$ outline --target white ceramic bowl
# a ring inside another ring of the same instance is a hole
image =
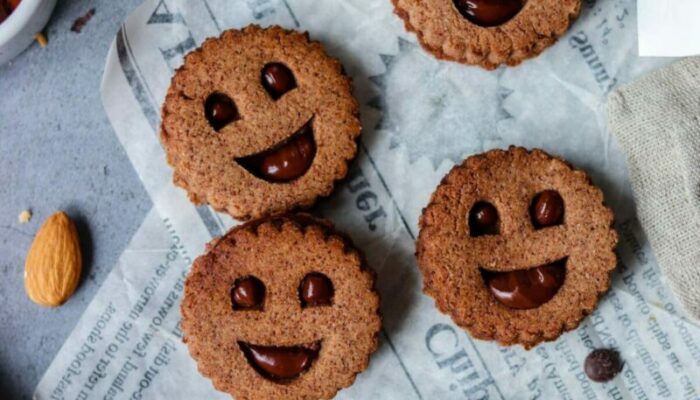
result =
[[[0,64],[3,64],[12,59],[20,53],[32,43],[36,34],[40,32],[46,24],[56,4],[56,0],[21,0],[19,5],[6,20],[0,23]]]

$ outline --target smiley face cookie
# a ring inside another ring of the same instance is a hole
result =
[[[542,151],[511,147],[508,151],[495,150],[471,157],[452,169],[435,191],[420,220],[420,232],[417,244],[417,258],[423,276],[425,292],[435,299],[437,307],[477,338],[497,341],[504,345],[520,344],[529,349],[541,341],[554,340],[564,331],[574,329],[585,315],[593,311],[599,298],[609,287],[609,275],[616,265],[617,233],[612,229],[613,212],[604,205],[602,192],[592,184],[584,172],[573,169],[569,164]]]
[[[407,30],[415,32],[422,47],[438,58],[493,69],[501,64],[516,65],[528,58],[534,57],[556,42],[559,37],[564,34],[580,12],[581,0],[392,0],[397,14],[403,19]]]
[[[185,285],[185,294],[182,304],[182,326],[190,353],[197,362],[200,372],[211,379],[217,389],[231,394],[237,399],[325,399],[333,397],[337,391],[352,384],[356,374],[367,368],[369,356],[377,347],[381,321],[378,314],[379,298],[374,289],[375,274],[368,269],[362,256],[349,239],[335,231],[327,222],[299,214],[278,216],[250,222],[235,228],[209,245],[206,253],[195,260]]]
[[[361,127],[358,117],[358,105],[351,93],[351,83],[338,61],[327,56],[319,43],[310,41],[307,34],[285,30],[279,27],[263,28],[250,26],[242,30],[227,30],[220,37],[206,40],[200,48],[187,55],[184,62],[172,79],[162,111],[161,140],[174,171],[174,183],[187,191],[191,200],[198,204],[206,203],[239,219],[246,219],[312,205],[318,197],[330,195],[335,182],[346,175],[348,162],[356,155],[356,143]]]

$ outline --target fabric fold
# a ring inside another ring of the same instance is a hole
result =
[[[639,218],[662,270],[676,295],[690,316],[700,321],[700,56],[682,60],[621,87],[610,95],[607,106],[609,129],[618,139],[625,152]]]

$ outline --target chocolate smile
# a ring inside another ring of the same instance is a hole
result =
[[[235,159],[235,161],[253,175],[272,183],[287,183],[304,175],[310,167],[315,157],[316,147],[313,131],[313,117],[309,121],[288,138],[259,153]]]
[[[244,342],[238,342],[239,346],[243,352],[251,366],[261,375],[266,378],[281,383],[287,383],[297,378],[311,367],[313,363],[318,356],[321,346],[320,342],[315,342],[309,345],[285,347],[279,346],[264,346],[254,345]]]
[[[505,23],[517,15],[525,5],[526,1],[522,0],[453,0],[455,5],[464,18],[481,27],[491,27],[501,25]]]
[[[527,269],[502,272],[491,271],[480,268],[485,284],[496,300],[509,307],[516,309],[530,309],[538,307],[552,299],[563,284],[565,280],[567,257],[551,263]]]

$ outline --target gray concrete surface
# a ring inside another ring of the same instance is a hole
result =
[[[0,399],[30,399],[34,388],[152,205],[113,131],[102,107],[99,90],[104,62],[109,46],[122,21],[142,0],[106,0],[84,1],[60,0],[46,30],[50,45],[42,50],[35,44],[11,63],[0,67]],[[64,210],[77,222],[84,253],[84,273],[76,294],[62,307],[55,309],[42,308],[30,302],[24,292],[23,279],[24,258],[34,234],[44,219],[59,208]],[[73,21],[94,6],[96,13],[80,34],[69,31]],[[27,207],[35,214],[30,223],[21,225],[17,220],[18,214]]]

